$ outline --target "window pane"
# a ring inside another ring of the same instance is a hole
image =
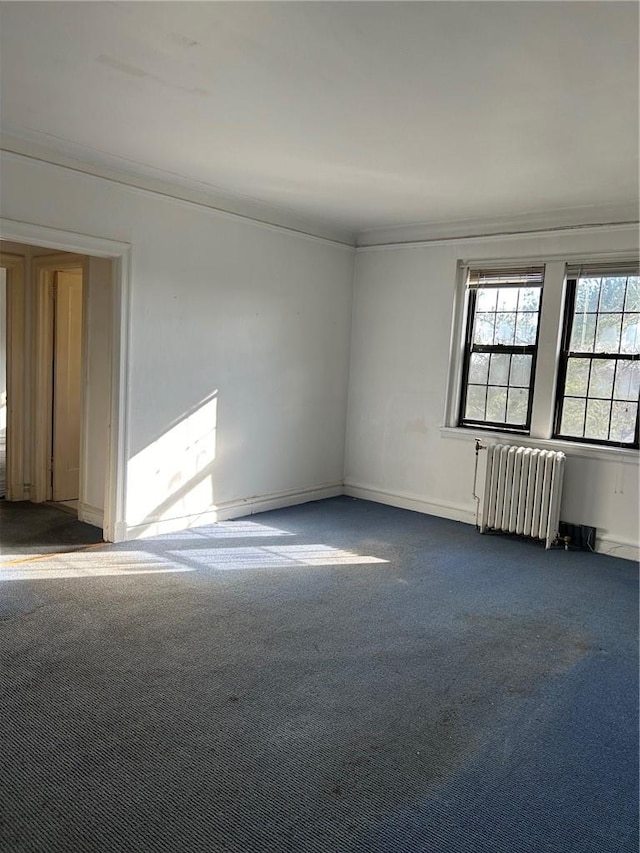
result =
[[[635,427],[637,415],[637,403],[625,402],[614,402],[612,406],[611,421],[610,440],[628,443],[633,443],[635,436]]]
[[[496,310],[497,290],[496,288],[478,288],[477,295],[476,310],[479,312],[490,312]]]
[[[486,384],[488,379],[489,359],[490,357],[488,353],[473,353],[471,355],[468,378],[470,383],[482,384]]]
[[[468,388],[465,412],[465,419],[481,420],[485,419],[486,386],[469,385]]]
[[[625,400],[632,401],[637,400],[640,393],[640,362],[624,361],[620,360],[617,365],[616,376],[614,390],[614,397],[619,400]]]
[[[508,393],[507,412],[507,423],[515,425],[524,425],[527,419],[528,391],[520,388],[510,388]]]
[[[563,342],[565,356],[572,352],[583,357],[568,357],[564,387],[559,389],[562,399],[561,423],[557,426],[560,435],[580,437],[597,442],[619,442],[632,445],[635,440],[633,435],[640,391],[640,363],[628,358],[640,354],[640,277],[612,274],[600,277],[581,278],[576,282],[574,312],[571,322],[570,342]]]
[[[585,411],[585,405],[586,401],[583,399],[565,399],[563,404],[562,421],[560,431],[562,435],[581,437],[583,436],[583,430]]]
[[[576,314],[574,318],[570,346],[570,350],[577,352],[593,352],[595,334],[596,318],[596,314]]]
[[[576,313],[597,311],[600,291],[600,279],[594,279],[582,278],[577,282],[575,308]]]
[[[537,312],[539,309],[541,289],[539,288],[521,288],[520,291],[518,310],[522,312],[523,311]]]
[[[518,297],[520,288],[513,287],[511,288],[500,288],[498,293],[497,310],[500,312],[515,312],[518,304]]]
[[[590,360],[585,358],[568,358],[567,371],[565,385],[565,394],[569,396],[582,396],[586,397],[588,388]]]
[[[506,412],[507,388],[491,387],[487,388],[487,399],[486,420],[498,422],[502,423],[505,422]]]
[[[466,340],[468,371],[462,420],[501,424],[507,424],[507,405],[513,426],[525,427],[529,408],[529,387],[532,380],[533,351],[537,342],[541,288],[529,284],[522,286],[510,283],[508,277],[502,276],[506,283],[496,287],[483,286],[472,292],[469,303],[474,311],[471,324],[471,340]],[[505,349],[516,346],[530,349],[531,353],[508,353]],[[512,389],[523,391],[509,395]],[[489,352],[477,352],[481,349]]]
[[[516,319],[516,313],[496,313],[496,326],[494,342],[497,344],[510,345],[514,343]]]
[[[520,345],[530,345],[535,344],[536,340],[538,321],[538,313],[518,313],[515,340],[515,344]]]
[[[640,313],[631,313],[624,315],[622,330],[621,352],[628,353],[640,353]]]
[[[611,408],[611,404],[607,401],[589,399],[587,402],[585,432],[585,437],[601,440],[607,440],[609,432],[609,424]]]
[[[510,355],[506,354],[499,354],[493,353],[491,356],[491,364],[489,372],[489,384],[494,385],[507,385],[509,377]]]
[[[495,314],[487,313],[477,313],[475,317],[473,342],[477,344],[493,344]]]
[[[613,386],[615,366],[615,361],[611,360],[593,360],[591,368],[591,376],[588,396],[610,399],[613,395]]]
[[[627,278],[627,288],[625,304],[625,311],[640,311],[640,277],[636,276]]]
[[[511,366],[510,385],[514,386],[528,387],[530,378],[532,360],[532,356],[516,354],[512,356]]]
[[[626,275],[625,277],[607,278],[602,279],[600,299],[599,311],[622,311],[624,300],[626,285]]]
[[[598,315],[595,343],[595,352],[601,352],[615,353],[619,352],[621,332],[622,314],[618,313],[612,314],[604,314]]]

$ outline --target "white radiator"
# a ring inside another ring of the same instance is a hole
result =
[[[565,459],[565,453],[517,446],[494,445],[488,447],[481,531],[494,530],[513,533],[544,540],[547,550],[557,537]]]

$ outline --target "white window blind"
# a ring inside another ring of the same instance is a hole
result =
[[[584,264],[579,264],[567,265],[566,274],[568,279],[584,278],[619,277],[634,276],[639,274],[639,265],[637,261]]]
[[[542,286],[544,278],[544,266],[539,267],[490,269],[470,269],[468,273],[467,284],[468,289],[476,289],[486,287],[515,286]]]

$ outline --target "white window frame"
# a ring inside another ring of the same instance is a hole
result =
[[[626,252],[595,255],[574,254],[525,256],[493,259],[483,258],[458,260],[450,345],[449,371],[445,403],[444,419],[441,434],[449,438],[498,440],[502,443],[532,446],[564,451],[572,455],[609,459],[613,457],[639,460],[639,450],[553,438],[557,385],[566,297],[566,268],[577,264],[638,262],[638,256]],[[458,426],[464,362],[468,304],[466,283],[469,269],[495,269],[544,265],[545,270],[539,326],[538,349],[534,382],[534,394],[529,435],[505,431],[474,427]]]

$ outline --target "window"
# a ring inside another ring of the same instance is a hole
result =
[[[562,352],[559,369],[555,437],[638,448],[638,404],[640,388],[640,280],[637,268],[594,267],[568,268]]]
[[[545,268],[539,267],[534,269],[470,270],[467,281],[469,297],[459,424],[527,433],[530,428],[542,287]]]
[[[639,448],[640,393],[640,267],[637,256],[627,255],[625,260],[604,258],[577,264],[557,257],[499,264],[466,263],[461,284],[465,289],[461,313],[453,320],[465,344],[454,352],[446,417],[446,424],[535,439],[599,445],[606,455],[608,448],[635,449]]]

